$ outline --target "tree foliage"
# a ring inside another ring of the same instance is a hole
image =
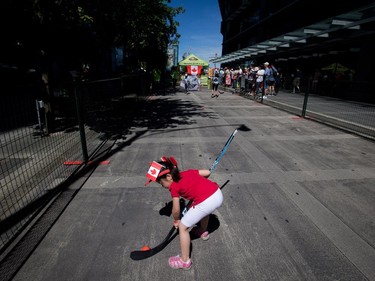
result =
[[[124,49],[127,64],[134,68],[144,65],[149,68],[166,66],[167,48],[169,43],[178,41],[179,35],[177,31],[178,23],[174,19],[177,14],[185,12],[181,7],[175,8],[169,6],[171,1],[155,0],[20,0],[2,0],[0,6],[0,19],[2,43],[0,47],[0,62],[22,64],[26,67],[33,67],[41,55],[46,56],[50,62],[54,62],[68,69],[78,67],[82,60],[94,63],[100,56],[102,61],[108,59],[111,49],[115,47],[120,47]]]

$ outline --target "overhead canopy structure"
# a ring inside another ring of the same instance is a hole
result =
[[[205,61],[193,54],[191,54],[183,60],[178,63],[181,66],[192,66],[190,65],[197,66],[207,66],[210,64],[206,61]]]
[[[275,37],[268,40],[250,45],[246,47],[223,55],[217,58],[211,59],[210,62],[224,64],[251,60],[254,58],[275,56],[275,61],[284,61],[309,58],[310,57],[318,57],[329,54],[334,55],[344,52],[339,47],[341,46],[346,47],[346,43],[357,38],[369,36],[374,33],[373,25],[375,21],[375,13],[374,15],[375,2],[367,6],[363,7],[353,11],[328,18],[324,20]],[[336,42],[333,46],[338,49],[325,50],[326,46],[331,46],[332,42]],[[243,1],[247,3],[251,3],[251,1]],[[350,51],[354,52],[355,48]],[[318,46],[322,47],[320,50]]]

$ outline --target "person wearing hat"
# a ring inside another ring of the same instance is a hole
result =
[[[264,78],[263,80],[264,92],[266,98],[268,94],[269,82],[268,84],[269,80],[269,79],[271,72],[271,71],[269,67],[269,62],[266,62],[262,65],[264,65]]]
[[[187,270],[191,268],[192,264],[190,257],[190,228],[199,223],[199,227],[193,228],[194,233],[204,240],[209,240],[209,235],[207,228],[210,214],[220,207],[223,201],[223,196],[220,188],[218,184],[208,179],[211,173],[209,170],[204,170],[190,169],[180,172],[177,166],[177,162],[174,157],[167,157],[163,156],[160,161],[153,161],[146,175],[148,179],[146,185],[152,181],[158,183],[170,192],[172,199],[172,215],[174,219],[174,225],[179,231],[181,255],[173,256],[168,259],[169,266],[174,269],[183,269]],[[192,201],[192,205],[181,219],[180,201],[180,197]]]

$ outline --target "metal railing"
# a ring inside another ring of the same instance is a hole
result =
[[[375,85],[373,82],[361,82],[339,81],[328,85],[326,84],[320,87],[312,88],[310,84],[306,82],[302,85],[301,92],[293,93],[290,88],[281,88],[276,96],[267,96],[267,99],[259,99],[262,103],[284,110],[302,117],[311,119],[361,136],[375,141],[375,98],[368,94]],[[245,92],[240,92],[244,97],[251,98],[252,96]],[[234,92],[236,91],[231,88],[225,88]]]
[[[144,84],[144,77],[139,75],[130,75],[117,78],[96,81],[72,82],[55,91],[53,97],[47,101],[37,99],[33,85],[12,85],[1,95],[0,116],[0,231],[0,254],[2,254],[34,217],[61,191],[61,187],[84,166],[88,164],[103,142],[119,133],[116,129],[111,130],[111,122],[116,116],[107,113],[117,104],[120,99],[133,94],[138,97],[145,91],[140,87]],[[122,107],[119,111],[127,109]]]

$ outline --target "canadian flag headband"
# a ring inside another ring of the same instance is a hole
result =
[[[144,184],[147,185],[152,181],[156,182],[158,177],[160,177],[166,174],[172,172],[165,166],[155,161],[154,160],[151,164],[146,176],[149,180]],[[162,157],[161,158],[162,162],[164,162],[171,163],[173,167],[177,167],[177,161],[172,157],[168,158],[164,156]]]

